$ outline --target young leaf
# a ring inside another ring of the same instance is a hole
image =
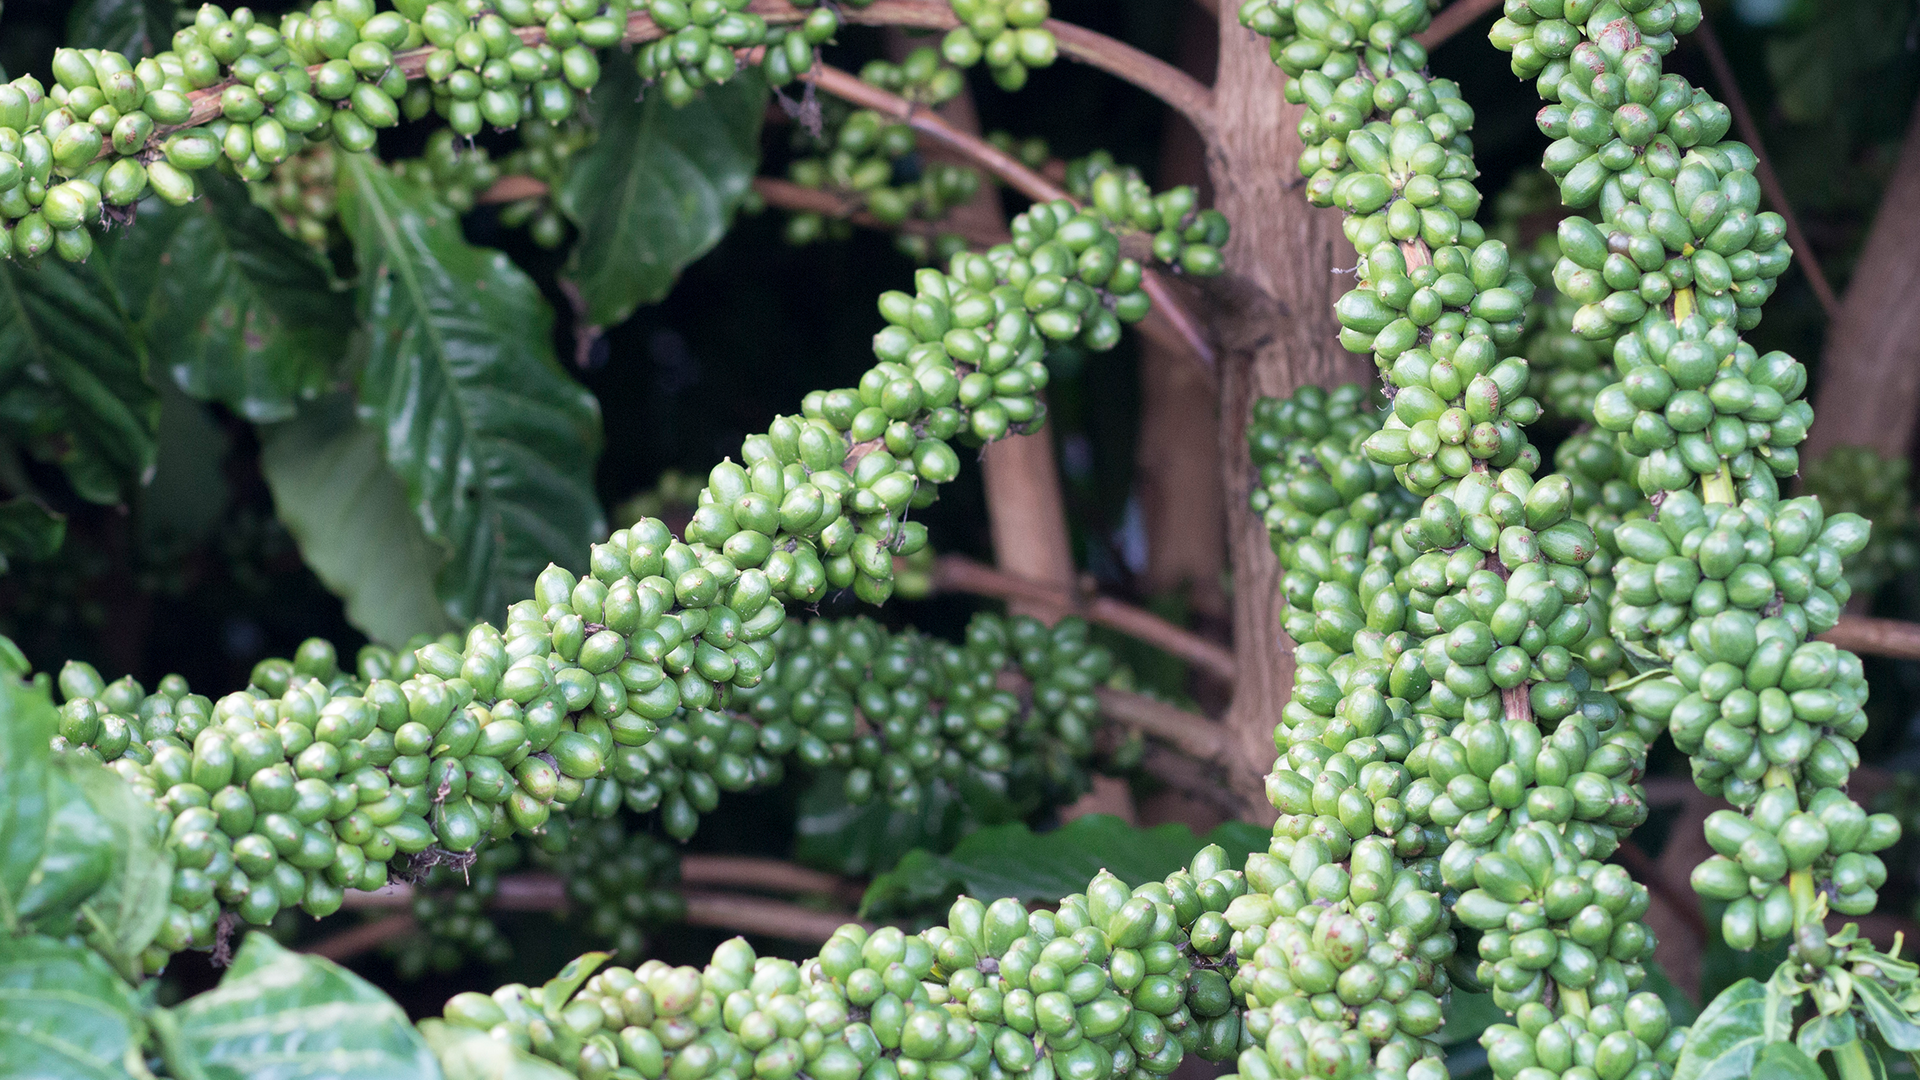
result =
[[[552,353],[550,312],[533,283],[502,254],[466,244],[457,217],[422,188],[360,155],[342,155],[341,215],[360,265],[359,308],[368,341],[359,394],[360,405],[383,435],[387,460],[403,483],[426,535],[450,555],[439,576],[439,596],[454,621],[501,617],[507,601],[530,593],[533,577],[550,562],[580,566],[588,543],[604,531],[604,519],[592,486],[593,465],[601,446],[600,416],[593,396],[561,370]]]
[[[50,261],[32,270],[10,262],[0,267],[0,416],[34,418],[18,438],[42,457],[60,464],[78,493],[91,502],[117,504],[154,466],[158,400],[147,381],[144,345],[131,334],[113,288],[95,263],[72,265]]]
[[[420,1021],[418,1028],[438,1060],[446,1080],[573,1080],[573,1073],[470,1028],[457,1027],[436,1019]]]
[[[308,566],[345,602],[347,620],[374,640],[396,647],[417,633],[440,633],[453,627],[437,597],[434,584],[444,555],[425,535],[409,504],[404,487],[387,464],[379,433],[356,419],[349,401],[337,397],[311,406],[292,422],[262,428],[261,468],[275,501],[278,518],[295,539]]]
[[[186,1048],[213,1076],[274,1077],[280,1080],[350,1076],[358,1080],[437,1080],[439,1071],[430,1049],[397,1004],[369,982],[329,961],[288,951],[263,933],[250,933],[218,987],[188,999],[173,1010]]]
[[[142,1026],[131,991],[98,954],[82,946],[37,935],[0,936],[0,1064],[24,1066],[28,1074],[50,1080],[92,1080],[127,1076],[126,1061],[135,1056],[142,1037]]]
[[[680,271],[711,249],[724,235],[747,192],[758,165],[759,132],[767,98],[766,85],[754,74],[746,71],[723,86],[708,87],[697,100],[674,109],[660,92],[643,92],[630,65],[611,65],[593,100],[601,137],[574,165],[558,197],[561,209],[580,231],[564,275],[578,287],[587,323],[604,327],[622,323],[639,304],[656,302],[666,295]]]
[[[45,693],[31,689],[12,678],[0,677],[0,931],[19,933],[17,903],[42,855],[51,810],[48,795],[48,773],[51,757],[50,740],[57,730],[58,716]]]
[[[1851,1012],[1834,1015],[1819,1015],[1807,1021],[1800,1029],[1796,1037],[1796,1044],[1808,1058],[1817,1058],[1819,1054],[1854,1041],[1858,1036],[1857,1026]]]
[[[1766,986],[1749,977],[1730,986],[1709,1004],[1692,1027],[1674,1069],[1674,1080],[1743,1080],[1754,1075],[1754,1064],[1764,1043],[1763,1028],[1767,996]]]
[[[110,871],[103,885],[84,905],[83,915],[90,931],[88,941],[126,971],[137,971],[139,954],[151,943],[165,918],[174,870],[172,851],[164,846],[160,822],[152,803],[138,794],[123,778],[103,767],[79,761],[71,772],[88,802],[113,834]]]
[[[1874,1028],[1891,1048],[1907,1052],[1920,1051],[1920,1026],[1891,997],[1877,982],[1869,978],[1857,978],[1854,983],[1855,992]]]
[[[138,228],[116,240],[109,259],[124,303],[141,325],[155,366],[195,399],[218,401],[251,421],[268,422],[291,418],[300,403],[323,390],[345,350],[352,325],[351,300],[312,249],[282,232],[270,213],[252,203],[243,184],[210,172],[201,178],[204,196],[186,207],[143,210]]]

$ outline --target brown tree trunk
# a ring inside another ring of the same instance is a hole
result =
[[[1203,629],[1225,632],[1229,613],[1224,581],[1226,566],[1225,516],[1217,448],[1218,383],[1187,352],[1142,336],[1140,348],[1141,416],[1136,453],[1136,487],[1147,540],[1147,565],[1140,584],[1147,593],[1158,595],[1185,589],[1191,611]],[[1162,146],[1158,187],[1185,185],[1206,188],[1206,144],[1184,117],[1170,111]],[[1178,58],[1182,68],[1206,81],[1217,66],[1217,34],[1211,18],[1196,7],[1186,8]]]
[[[1232,568],[1234,637],[1239,674],[1226,720],[1233,741],[1231,784],[1249,819],[1270,822],[1276,814],[1265,800],[1263,779],[1276,755],[1272,736],[1290,689],[1292,653],[1278,620],[1280,570],[1261,521],[1245,508],[1255,475],[1243,433],[1256,397],[1285,395],[1307,384],[1329,385],[1373,378],[1370,361],[1340,348],[1332,308],[1341,288],[1333,268],[1354,266],[1356,258],[1341,232],[1338,212],[1310,208],[1302,199],[1296,162],[1301,149],[1295,128],[1301,108],[1283,102],[1283,75],[1270,59],[1265,43],[1238,25],[1235,3],[1220,5],[1220,63],[1216,82],[1217,140],[1208,158],[1218,206],[1233,224],[1233,237],[1225,252],[1229,273],[1217,282],[1218,309],[1213,322],[1219,345],[1220,443]]]
[[[1800,451],[1803,463],[1816,460],[1837,444],[1863,444],[1890,458],[1906,458],[1912,453],[1916,420],[1920,418],[1920,106],[1917,102],[1895,167],[1862,254],[1851,276],[1838,320],[1828,329],[1814,402],[1816,421]]]

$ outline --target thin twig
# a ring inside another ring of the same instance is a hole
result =
[[[689,886],[716,886],[793,895],[816,895],[857,900],[864,890],[860,883],[834,874],[815,870],[782,860],[738,855],[686,855],[681,862],[681,881]]]
[[[399,913],[360,925],[325,938],[304,949],[307,953],[338,962],[372,950],[387,942],[408,936],[418,931],[419,925],[411,914]]]
[[[1049,19],[1044,26],[1054,34],[1062,54],[1113,74],[1156,96],[1188,118],[1202,133],[1212,131],[1213,91],[1185,73],[1122,42],[1072,24]],[[934,0],[878,0],[864,9],[844,7],[842,17],[854,23],[947,29],[959,24],[947,4]],[[157,126],[149,145],[157,149],[165,135],[182,128],[206,124],[221,115],[221,94],[229,83],[224,82],[187,94],[194,109],[183,124]],[[773,25],[799,23],[811,12],[781,0],[753,0],[749,8]],[[662,29],[643,13],[630,13],[621,44],[631,45],[662,38]],[[433,47],[424,46],[394,55],[393,65],[410,80],[421,76]],[[544,26],[520,27],[514,32],[528,45],[542,44],[546,38]]]
[[[1218,722],[1142,694],[1105,687],[1096,687],[1094,691],[1101,714],[1107,718],[1161,740],[1183,753],[1202,762],[1219,762],[1226,753],[1227,738],[1224,726]],[[996,688],[1027,697],[1032,693],[1032,682],[1015,670],[1002,670],[995,677]]]
[[[1144,90],[1181,113],[1204,136],[1210,136],[1214,125],[1214,92],[1182,70],[1119,41],[1073,23],[1049,18],[1042,26],[1054,35],[1062,55],[1109,73]],[[877,0],[865,7],[842,6],[841,18],[848,22],[869,25],[885,25],[933,30],[949,30],[960,24],[946,0]],[[772,21],[794,21],[807,13],[781,0],[757,0],[749,7]]]
[[[1798,256],[1801,269],[1830,322],[1840,319],[1840,302],[1825,274],[1794,212],[1762,141],[1761,133],[1742,93],[1726,55],[1708,19],[1702,19],[1693,35],[1726,99],[1735,127],[1757,157],[1756,178],[1769,202],[1784,219],[1788,241]]]
[[[1004,600],[1020,599],[1045,604],[1079,614],[1090,622],[1109,627],[1187,661],[1230,684],[1236,676],[1236,661],[1232,651],[1143,609],[1106,597],[1080,597],[1069,591],[1009,574],[960,555],[941,557],[933,574],[935,589],[993,597]]]
[[[1414,36],[1414,40],[1430,52],[1489,12],[1501,7],[1501,0],[1456,0],[1435,17],[1427,29]]]
[[[871,930],[875,924],[854,918],[849,914],[815,910],[790,903],[737,894],[689,892],[684,895],[686,907],[685,924],[756,934],[802,942],[825,942],[840,927],[853,922]]]
[[[896,119],[932,140],[963,155],[1033,201],[1075,200],[1062,188],[982,138],[958,130],[937,115],[883,89],[864,82],[848,72],[818,63],[798,77],[841,99]],[[1173,291],[1161,271],[1148,269],[1142,287],[1152,301],[1152,307],[1168,319],[1183,344],[1210,372],[1216,363],[1213,346],[1193,314]]]
[[[1842,615],[1833,629],[1818,638],[1858,654],[1904,659],[1920,659],[1920,623],[1871,617]]]
[[[861,921],[844,912],[824,911],[762,897],[732,893],[685,892],[686,924],[807,942],[823,942],[840,926],[854,922],[871,929],[874,924]],[[404,912],[381,918],[325,938],[302,950],[337,962],[363,954],[387,942],[419,932],[420,926],[411,914]],[[565,910],[565,895],[543,883],[519,898],[522,904],[507,903],[507,883],[517,880],[528,882],[544,877],[557,885],[559,880],[542,875],[517,875],[501,879],[502,891],[491,906],[496,910]],[[349,892],[347,907],[386,907],[387,891],[375,894]],[[364,903],[370,897],[384,902],[377,904]]]
[[[1222,813],[1226,819],[1238,819],[1243,808],[1223,777],[1207,764],[1157,745],[1148,745],[1141,761],[1141,767],[1144,772],[1199,802],[1203,803]]]

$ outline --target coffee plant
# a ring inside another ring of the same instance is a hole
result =
[[[1425,0],[1244,0],[1237,21],[1264,42],[1298,113],[1300,195],[1341,218],[1359,262],[1335,307],[1341,347],[1374,360],[1378,383],[1304,388],[1253,404],[1251,506],[1270,536],[1294,667],[1265,790],[1277,818],[1257,851],[1188,845],[1176,870],[1072,877],[1050,896],[962,896],[925,928],[847,923],[799,962],[730,939],[699,967],[644,956],[688,910],[679,851],[730,794],[773,788],[792,772],[829,779],[843,803],[911,820],[959,803],[1020,820],[1066,804],[1141,752],[1113,731],[1130,676],[1083,619],[977,614],[957,640],[816,611],[833,594],[875,606],[930,587],[927,508],[973,450],[1044,426],[1050,352],[1105,353],[1150,315],[1179,322],[1180,291],[1231,271],[1228,217],[1096,150],[1044,180],[1045,144],[975,138],[924,117],[964,92],[975,64],[1010,93],[1063,53],[1139,79],[1140,62],[1051,17],[1047,0],[396,0],[323,0],[276,15],[208,4],[127,48],[59,47],[50,73],[0,84],[0,251],[18,312],[0,321],[26,362],[131,345],[112,320],[138,305],[181,390],[286,428],[263,452],[289,529],[374,643],[349,658],[320,637],[254,667],[243,690],[113,678],[78,660],[38,674],[10,641],[0,656],[0,1072],[25,1076],[413,1076],[685,1080],[1147,1080],[1200,1057],[1249,1080],[1447,1077],[1445,1028],[1469,997],[1491,1003],[1476,1037],[1497,1080],[1880,1076],[1920,1049],[1920,967],[1827,920],[1873,912],[1900,824],[1849,797],[1868,688],[1860,658],[1821,640],[1853,596],[1912,566],[1904,479],[1835,455],[1789,498],[1812,415],[1802,364],[1746,342],[1790,260],[1784,218],[1762,208],[1756,151],[1729,137],[1731,110],[1667,63],[1703,18],[1698,0],[1507,0],[1490,36],[1539,95],[1547,181],[1522,179],[1483,226],[1469,101],[1428,67]],[[553,364],[539,290],[504,255],[466,244],[457,215],[485,201],[541,248],[561,248],[583,341],[661,295],[743,204],[768,86],[796,120],[784,234],[807,244],[859,222],[898,231],[925,266],[878,300],[872,364],[851,386],[810,392],[699,478],[672,477],[608,533],[577,466],[598,448],[596,405]],[[458,994],[417,1025],[379,988],[268,934],[404,881],[417,934],[393,947],[402,975],[508,960],[514,947],[490,911],[509,874],[531,865],[559,878],[581,955],[546,983]],[[1649,813],[1642,777],[1663,733],[1717,809],[1691,880],[1733,950],[1781,949],[1771,977],[1734,983],[1684,1027],[1657,990],[1649,888],[1611,858]],[[102,503],[150,463],[112,386],[82,409],[57,368],[3,422]],[[420,516],[416,531],[329,539],[356,506],[301,498],[369,475],[368,459]],[[944,36],[846,76],[821,55],[857,23],[902,24]],[[339,319],[343,265],[357,269],[356,415],[314,356]],[[986,239],[943,224],[1003,182],[1033,202]],[[189,950],[227,965],[216,989],[163,1000],[157,977]],[[425,543],[451,550],[425,599],[394,597]],[[200,247],[210,281],[159,270]],[[1578,426],[1547,454],[1531,439],[1543,422]],[[1571,210],[1523,247],[1519,219]],[[923,137],[939,137],[968,162],[922,158]]]

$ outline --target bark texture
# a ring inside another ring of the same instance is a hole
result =
[[[1803,463],[1817,460],[1837,444],[1863,444],[1890,458],[1906,458],[1912,453],[1916,420],[1920,415],[1920,106],[1917,102],[1895,167],[1862,254],[1852,274],[1837,321],[1828,330],[1814,402],[1816,420],[1800,452]]]
[[[1372,379],[1371,362],[1339,347],[1332,306],[1344,286],[1333,270],[1351,268],[1357,260],[1341,232],[1338,212],[1310,208],[1303,199],[1296,162],[1301,148],[1295,129],[1301,107],[1284,103],[1282,74],[1270,59],[1265,43],[1238,25],[1234,4],[1220,5],[1220,59],[1216,87],[1218,140],[1208,156],[1217,204],[1234,226],[1226,254],[1228,272],[1215,287],[1220,382],[1219,435],[1233,579],[1233,625],[1239,675],[1228,715],[1232,788],[1249,820],[1270,822],[1276,814],[1265,798],[1263,781],[1275,756],[1272,733],[1288,695],[1292,670],[1291,649],[1278,620],[1280,570],[1261,521],[1245,508],[1254,477],[1244,433],[1255,398],[1288,394],[1300,386]]]

